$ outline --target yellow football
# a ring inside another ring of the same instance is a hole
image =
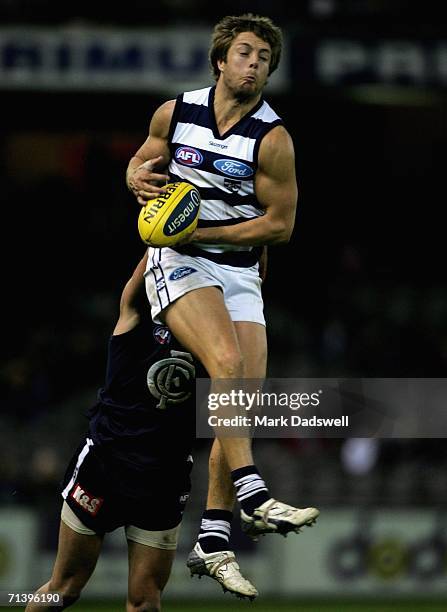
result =
[[[192,184],[185,182],[176,182],[166,185],[166,192],[155,199],[149,200],[139,213],[138,222],[138,229],[141,239],[147,244],[154,247],[163,247],[172,246],[189,235],[196,229],[198,220],[201,200],[199,192]]]

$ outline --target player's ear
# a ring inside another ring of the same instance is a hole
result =
[[[217,66],[221,73],[222,72],[224,71],[225,61],[221,59],[220,59],[218,60],[217,61]]]

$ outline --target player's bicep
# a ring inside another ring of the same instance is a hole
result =
[[[298,193],[295,170],[295,158],[292,140],[287,132],[282,126],[271,131],[262,141],[259,153],[259,164],[255,185],[257,198],[267,214],[275,220],[282,221],[291,233],[295,218]]]
[[[140,159],[144,162],[150,159],[153,159],[162,155],[167,164],[169,160],[170,154],[168,140],[169,130],[175,105],[175,100],[170,100],[157,109],[152,118],[149,129],[149,134],[146,140],[137,151],[134,156]]]

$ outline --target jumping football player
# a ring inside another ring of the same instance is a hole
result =
[[[297,189],[293,143],[280,118],[261,96],[268,79],[278,66],[282,47],[282,33],[269,18],[247,14],[238,17],[226,16],[215,26],[209,56],[216,84],[212,87],[186,92],[160,106],[153,115],[147,139],[130,160],[127,171],[127,184],[141,206],[164,191],[156,181],[189,181],[199,190],[202,201],[198,227],[187,244],[171,248],[149,248],[146,287],[154,321],[165,323],[180,343],[203,363],[212,381],[212,389],[222,389],[226,379],[231,390],[231,379],[263,379],[266,374],[267,347],[258,259],[262,246],[288,243],[293,231],[297,199]],[[316,508],[299,509],[273,499],[254,462],[249,438],[220,437],[217,431],[209,462],[220,474],[210,475],[210,479],[223,479],[230,473],[241,509],[242,530],[255,539],[260,533],[299,531],[300,526],[312,524],[320,514]],[[192,573],[203,574],[214,572],[214,554],[228,547],[229,515],[209,501],[203,517],[198,541],[188,561]]]

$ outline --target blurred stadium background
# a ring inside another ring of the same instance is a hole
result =
[[[303,0],[290,5],[286,0],[208,3],[202,0],[163,0],[153,5],[137,0],[116,4],[10,0],[0,2],[0,91],[2,111],[1,157],[3,328],[2,335],[0,445],[0,589],[33,589],[48,577],[54,556],[60,503],[56,486],[85,426],[84,410],[90,406],[103,379],[106,342],[117,314],[119,291],[144,249],[136,230],[137,208],[123,181],[128,158],[145,138],[151,113],[162,101],[182,91],[211,84],[205,59],[211,28],[221,16],[251,11],[271,16],[285,31],[285,54],[282,67],[265,94],[284,119],[295,141],[301,195],[294,238],[288,246],[272,248],[265,290],[270,349],[270,377],[444,377],[447,363],[447,289],[445,281],[445,224],[440,220],[445,202],[447,35],[445,4],[429,0]],[[444,439],[380,440],[256,440],[259,465],[279,498],[322,508],[320,525],[293,539],[265,538],[256,548],[241,537],[235,520],[233,538],[243,569],[262,591],[255,610],[443,610],[447,587],[447,464]],[[191,582],[183,564],[196,533],[205,494],[208,439],[197,442],[192,496],[184,523],[178,557],[165,597],[166,611],[243,609],[211,581]],[[124,537],[120,532],[111,535],[79,610],[122,610],[127,576]]]

